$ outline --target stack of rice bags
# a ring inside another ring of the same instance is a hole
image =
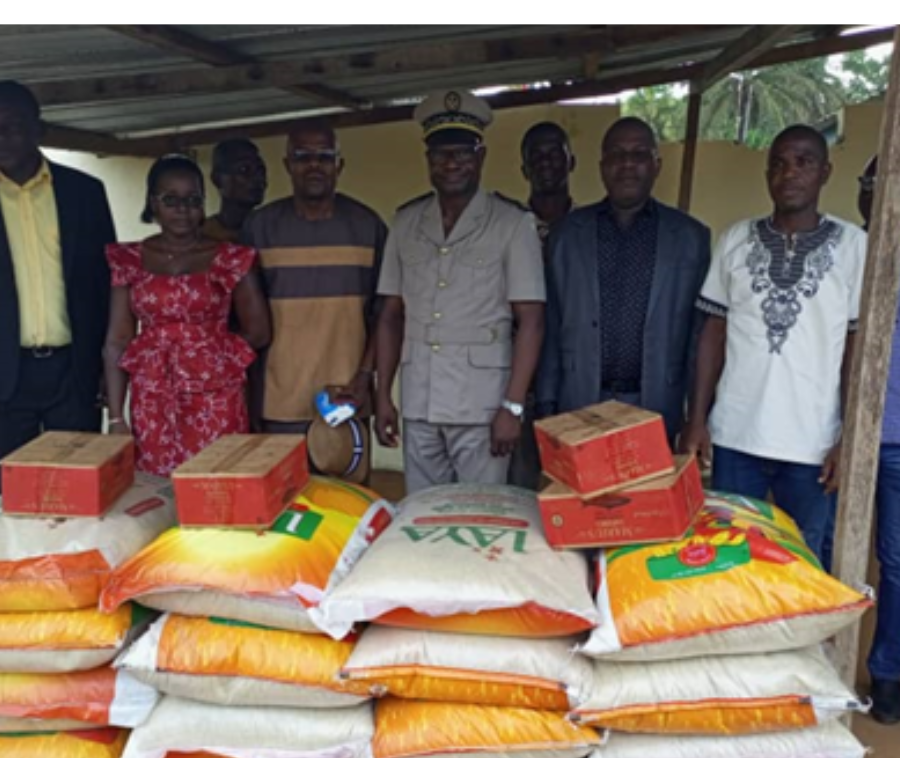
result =
[[[176,522],[168,481],[139,475],[133,487],[101,518],[43,518],[0,514],[0,754],[6,758],[116,758],[122,754],[127,734],[124,730],[141,724],[151,712],[158,698],[156,690],[111,667],[110,663],[147,620],[147,612],[127,603],[108,616],[98,609],[99,598],[113,571]]]
[[[311,613],[313,620],[337,639],[361,622],[371,622],[342,668],[345,681],[377,697],[373,758],[414,758],[463,752],[485,756],[520,755],[584,758],[602,742],[597,730],[569,723],[565,714],[585,701],[592,689],[591,662],[571,651],[600,618],[589,590],[589,565],[583,554],[554,552],[545,541],[534,495],[506,487],[458,485],[435,488],[409,497],[400,504],[397,518],[342,582],[334,587]]]
[[[731,496],[710,495],[692,531],[680,542],[603,550],[597,558],[597,597],[600,625],[579,651],[594,658],[594,684],[590,697],[570,714],[574,722],[610,730],[609,742],[600,754],[604,758],[861,758],[865,751],[836,718],[863,706],[841,681],[823,653],[822,643],[848,624],[854,623],[872,602],[822,571],[803,541],[795,524],[781,511],[763,502]]]
[[[373,539],[390,523],[394,509],[372,492],[340,482],[314,477],[292,504],[266,532],[208,528],[173,528],[116,571],[102,594],[101,607],[111,614],[133,600],[165,613],[117,660],[115,666],[166,695],[145,725],[134,731],[126,749],[125,758],[161,758],[183,754],[293,758],[357,758],[368,750],[372,735],[372,714],[366,689],[341,680],[338,674],[354,648],[355,640],[349,628],[337,640],[324,635],[311,620],[310,613],[331,585],[345,575]]]

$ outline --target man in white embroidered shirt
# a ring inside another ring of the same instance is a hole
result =
[[[838,483],[841,423],[860,301],[866,246],[866,233],[849,222],[818,212],[819,195],[831,172],[827,145],[820,132],[800,124],[786,129],[775,138],[768,156],[767,183],[775,208],[771,217],[741,221],[726,231],[719,241],[697,306],[709,315],[701,335],[688,422],[680,445],[685,452],[699,455],[707,466],[712,458],[714,488],[763,499],[769,494],[797,521],[809,546],[827,566],[830,556],[824,554]]]

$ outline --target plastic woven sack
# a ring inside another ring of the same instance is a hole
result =
[[[589,596],[585,558],[577,552],[554,552],[545,540],[535,495],[521,490],[498,486],[458,485],[433,488],[406,498],[399,506],[399,515],[344,581],[337,585],[311,613],[314,621],[332,636],[341,637],[357,622],[374,620],[378,624],[462,633],[531,637],[571,636],[592,627],[600,617]]]
[[[524,756],[552,756],[556,758],[583,758],[601,743],[600,736],[596,731],[567,723],[563,714],[549,711],[408,700],[386,698],[376,703],[375,736],[372,744],[373,758],[411,758],[415,756],[446,756],[458,754],[476,754],[482,756],[501,756],[513,754]]]
[[[352,640],[336,641],[324,635],[275,630],[221,619],[204,619],[167,615],[159,620],[115,664],[143,682],[167,694],[224,705],[243,705],[330,708],[357,705],[369,697],[363,685],[340,681],[339,672],[354,648]]]
[[[127,642],[130,634],[148,620],[146,612],[129,604],[123,606],[111,614],[105,614],[95,609],[85,609],[70,611],[0,614],[0,671],[11,673],[61,673],[94,669],[111,662]]]
[[[775,734],[744,736],[714,737],[693,736],[683,737],[613,733],[602,750],[596,752],[591,758],[864,758],[867,751],[847,729],[835,721],[824,726]]]
[[[372,710],[368,704],[350,708],[320,710],[260,707],[224,707],[171,697],[165,697],[145,724],[133,731],[124,758],[170,758],[182,754],[196,758],[197,754],[237,758],[368,758],[373,732]]]
[[[92,728],[99,726],[135,727],[144,721],[157,703],[158,697],[156,690],[138,681],[125,672],[117,672],[108,666],[88,671],[65,674],[16,674],[0,673],[0,732],[53,731]]]
[[[633,546],[601,551],[597,564],[597,601],[602,621],[581,651],[588,655],[627,660],[660,660],[703,655],[726,655],[796,649],[821,642],[858,619],[872,603],[864,594],[850,589],[823,571],[797,533],[792,521],[778,509],[760,501],[712,496],[691,531],[682,541],[650,546]]]
[[[0,754],[5,758],[121,758],[129,735],[127,731],[116,729],[100,729],[100,730],[38,734],[31,733],[17,734],[0,734]]]
[[[315,477],[291,507],[264,533],[222,529],[171,529],[114,573],[101,597],[101,609],[111,611],[127,600],[137,599],[152,608],[187,615],[226,618],[297,631],[318,631],[308,616],[307,607],[317,604],[328,587],[345,575],[373,539],[391,521],[393,507],[366,489]]]
[[[588,702],[570,714],[576,722],[623,732],[682,734],[751,734],[811,727],[843,715],[851,710],[865,710],[856,697],[842,682],[819,648],[771,654],[703,658],[646,663],[595,662],[594,689]]]
[[[21,517],[0,515],[0,612],[52,611],[96,607],[102,590],[112,570],[134,555],[177,522],[169,480],[138,474],[133,486],[104,517],[62,519]]]
[[[477,636],[373,626],[367,627],[342,671],[343,677],[368,688],[373,696],[391,695],[413,699],[564,711],[583,703],[591,691],[592,667],[587,658],[572,654],[576,638],[542,639]]]

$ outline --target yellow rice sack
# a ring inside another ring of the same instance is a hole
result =
[[[373,696],[391,695],[411,699],[564,711],[582,704],[591,691],[593,669],[589,660],[572,653],[577,638],[541,639],[466,635],[390,628],[372,625],[366,629],[342,670],[342,677],[367,688]]]
[[[133,486],[103,518],[74,518],[66,519],[5,516],[0,509],[0,612],[57,611],[96,607],[102,590],[111,572],[125,560],[132,557],[177,521],[169,481],[139,473]]]
[[[690,533],[681,541],[649,546],[633,546],[601,551],[597,563],[597,602],[602,621],[581,650],[586,655],[624,660],[662,660],[703,655],[726,655],[796,649],[821,642],[858,619],[872,603],[868,596],[847,587],[823,571],[800,537],[792,521],[780,510],[764,502],[712,495]]]
[[[601,660],[595,661],[593,692],[587,703],[573,711],[571,717],[575,722],[622,732],[680,734],[753,734],[811,727],[864,708],[856,697],[841,681],[819,647],[779,653],[736,656],[724,656],[644,663],[621,663]]]
[[[329,586],[346,573],[393,516],[393,507],[368,490],[336,481],[314,477],[292,506],[264,533],[224,529],[171,529],[113,573],[101,597],[101,609],[111,611],[133,598],[152,608],[192,616],[226,618],[296,631],[317,632],[307,610],[318,603]]]
[[[134,727],[146,720],[159,698],[156,690],[138,681],[125,672],[117,672],[108,666],[93,670],[64,674],[18,674],[0,673],[0,733],[13,732],[44,732],[91,728],[99,726]]]
[[[367,704],[350,708],[320,709],[275,708],[254,706],[226,707],[166,696],[145,723],[132,732],[125,758],[173,758],[177,756],[212,756],[230,758],[370,758],[373,723],[371,707]]]
[[[599,733],[589,728],[572,726],[561,713],[523,709],[385,698],[376,704],[375,731],[372,748],[374,758],[411,758],[419,756],[437,757],[464,754],[499,757],[513,754],[535,758],[546,756],[557,758],[583,758],[601,743]]]
[[[603,748],[591,758],[864,758],[867,752],[853,734],[837,722],[830,722],[824,726],[773,734],[720,737],[700,736],[675,737],[668,735],[636,735],[621,733],[612,733]]]
[[[545,540],[535,494],[507,487],[475,485],[455,485],[432,488],[404,499],[397,518],[344,580],[335,586],[311,613],[315,622],[331,635],[339,638],[359,622],[368,621],[386,625],[448,632],[525,637],[567,637],[589,629],[600,619],[588,592],[588,570],[582,553],[553,551]]]
[[[233,621],[167,615],[156,622],[115,664],[141,681],[167,694],[218,704],[318,708],[331,708],[357,705],[369,697],[364,685],[340,681],[339,671],[348,659],[355,645],[351,640],[336,641],[322,634],[309,634],[264,628]]]
[[[125,645],[131,632],[147,620],[147,614],[128,604],[111,614],[105,614],[95,609],[53,612],[15,613],[0,614],[0,671],[11,673],[61,673],[94,669],[109,663]]]
[[[122,758],[129,732],[118,729],[99,729],[91,731],[63,732],[40,734],[29,733],[11,734],[0,734],[0,754],[5,758]]]

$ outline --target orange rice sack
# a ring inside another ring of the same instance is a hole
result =
[[[830,722],[824,726],[788,732],[757,735],[735,736],[696,736],[674,737],[670,735],[636,735],[621,733],[611,733],[607,744],[591,758],[865,758],[866,750],[851,732],[837,722]]]
[[[166,696],[145,723],[133,731],[125,758],[172,758],[176,756],[213,756],[225,758],[371,758],[370,747],[374,728],[371,707],[367,704],[351,708],[325,709],[276,708],[252,706],[227,707]]]
[[[132,557],[177,521],[169,480],[139,474],[133,486],[103,518],[75,518],[65,519],[7,516],[0,513],[0,612],[57,611],[96,607],[103,587],[112,571],[127,559]]]
[[[594,687],[590,700],[570,714],[574,721],[596,727],[625,732],[681,734],[752,734],[806,728],[837,718],[852,710],[863,710],[861,703],[843,683],[818,646],[805,649],[778,653],[737,656],[724,656],[644,663],[623,663],[595,660]]]
[[[0,614],[0,671],[12,673],[61,673],[93,669],[109,663],[124,647],[132,634],[140,629],[147,620],[147,613],[128,604],[111,614],[105,614],[95,609],[84,609],[72,611]]]
[[[342,671],[344,678],[366,687],[373,696],[391,695],[413,699],[564,711],[582,704],[590,694],[593,674],[590,660],[572,653],[576,638],[539,639],[466,635],[391,628],[372,625],[365,630]]]
[[[64,674],[18,674],[0,673],[0,732],[44,732],[91,728],[99,726],[134,727],[146,720],[159,698],[156,690],[138,681],[125,672],[117,672],[109,666],[93,670]]]
[[[0,734],[0,754],[5,758],[119,758],[123,755],[128,737],[128,731],[117,729],[99,729],[90,731],[37,733]]]
[[[357,705],[369,697],[365,686],[339,680],[339,672],[351,654],[354,644],[351,640],[337,641],[320,634],[308,634],[265,628],[232,621],[166,615],[159,619],[115,664],[148,685],[168,694],[223,705],[240,705],[327,708]]]
[[[774,506],[758,501],[712,495],[689,534],[681,541],[649,546],[632,546],[601,551],[597,564],[597,603],[603,621],[580,651],[587,655],[622,660],[663,660],[703,655],[727,655],[796,649],[821,642],[858,619],[872,604],[868,596],[847,587],[823,571],[786,515]]]
[[[602,743],[599,734],[592,729],[567,723],[564,713],[466,704],[442,703],[386,698],[376,703],[375,732],[372,748],[374,758],[411,758],[421,756],[437,757],[461,754],[492,756],[522,755],[531,757],[550,756],[554,758],[582,758]]]
[[[332,636],[340,637],[361,620],[387,625],[449,632],[526,637],[565,637],[590,629],[600,618],[589,595],[587,564],[582,553],[553,551],[544,536],[535,495],[503,486],[453,485],[429,489],[406,498],[399,506],[399,515],[344,581],[338,584],[311,613],[315,622]]]
[[[319,631],[309,618],[308,608],[318,603],[329,586],[345,574],[393,516],[393,507],[368,490],[341,482],[314,477],[292,506],[265,533],[224,529],[172,528],[114,573],[101,596],[101,609],[111,611],[132,598],[158,610],[199,617],[220,617],[289,630],[311,632]]]

